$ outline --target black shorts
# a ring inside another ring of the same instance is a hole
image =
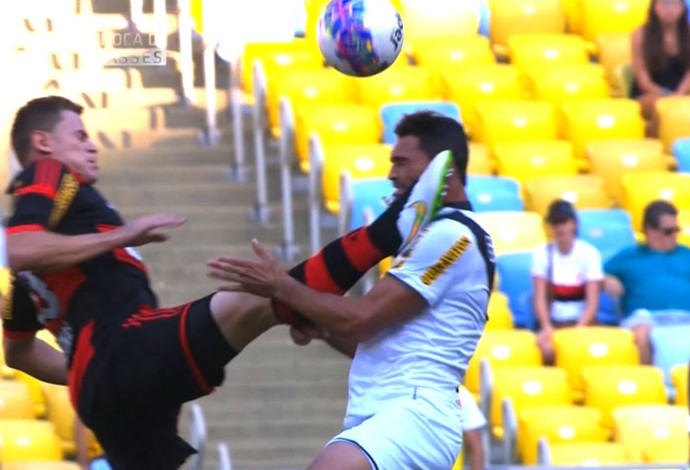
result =
[[[70,391],[76,408],[85,424],[93,430],[114,469],[157,469],[164,470],[178,468],[194,450],[177,435],[178,417],[182,404],[210,393],[224,381],[224,367],[237,353],[225,340],[210,312],[211,295],[191,303],[171,308],[154,310],[143,308],[115,324],[87,324],[81,331],[77,342],[70,374]]]

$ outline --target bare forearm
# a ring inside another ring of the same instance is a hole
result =
[[[11,268],[16,271],[30,270],[36,272],[60,269],[74,265],[95,257],[119,247],[125,243],[126,239],[119,229],[103,233],[68,236],[45,231],[25,232],[10,235],[7,239],[7,249],[8,261]]]
[[[66,355],[62,352],[57,350],[43,341],[38,339],[34,339],[30,343],[8,347],[5,351],[7,365],[12,368],[20,370],[44,382],[62,385],[67,385],[68,375]]]
[[[324,339],[325,342],[334,349],[339,352],[350,358],[354,357],[359,342],[350,335],[336,335]]]
[[[287,275],[277,290],[275,297],[279,300],[300,313],[317,325],[327,329],[333,336],[345,335],[349,336],[357,332],[359,314],[356,301],[350,298],[324,293],[315,292]]]

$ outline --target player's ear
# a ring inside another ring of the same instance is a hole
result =
[[[30,142],[30,146],[32,150],[38,153],[43,154],[51,154],[51,147],[50,136],[48,132],[41,130],[35,130],[31,135]]]

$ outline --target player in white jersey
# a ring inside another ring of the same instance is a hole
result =
[[[487,320],[486,309],[493,278],[494,262],[490,236],[474,221],[464,188],[468,153],[466,136],[461,125],[453,119],[430,112],[418,112],[404,117],[396,128],[398,140],[392,151],[390,177],[398,195],[415,186],[398,224],[404,243],[389,273],[361,298],[343,297],[320,293],[293,282],[258,243],[253,244],[259,260],[230,260],[224,279],[238,283],[234,288],[277,299],[299,312],[328,333],[326,340],[340,350],[354,355],[350,373],[349,396],[343,431],[330,441],[310,466],[310,470],[449,470],[453,465],[462,445],[462,417],[456,393]]]

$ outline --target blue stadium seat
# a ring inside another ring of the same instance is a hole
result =
[[[590,243],[598,249],[604,262],[620,250],[636,244],[636,240],[629,213],[621,209],[584,209],[578,211],[578,237]],[[598,322],[605,325],[618,325],[620,320],[620,312],[617,299],[611,298],[607,293],[601,292],[597,317]]]
[[[690,172],[690,137],[682,138],[675,141],[672,148],[672,152],[676,160],[677,166],[677,170],[680,172]]]
[[[371,216],[376,217],[382,213],[387,207],[385,199],[393,194],[394,190],[392,184],[388,179],[382,178],[374,178],[370,179],[349,180],[348,184],[349,188],[345,191],[349,201],[343,209],[350,215],[345,228],[348,231],[362,226],[366,224],[364,215],[366,211],[370,211]]]
[[[518,252],[505,253],[498,256],[496,260],[499,284],[499,290],[508,297],[510,309],[513,314],[514,324],[516,328],[526,328],[531,330],[535,330],[537,326],[536,318],[532,304],[532,294],[533,290],[531,272],[532,253],[528,251]]]
[[[470,175],[467,181],[467,195],[473,207],[476,212],[491,211],[520,211],[524,210],[524,203],[522,199],[520,185],[517,180],[509,177]]]
[[[613,255],[620,250],[636,244],[635,235],[630,215],[627,211],[620,209],[583,209],[578,211],[578,236],[582,239],[594,245],[600,252],[603,263]]]
[[[459,107],[454,103],[438,101],[420,101],[418,102],[413,102],[393,103],[385,105],[381,107],[381,118],[384,130],[383,135],[383,143],[388,144],[395,144],[396,138],[394,130],[397,124],[403,115],[422,110],[431,110],[451,117],[459,121],[461,120]]]
[[[667,390],[670,394],[675,394],[675,390],[671,381],[670,372],[674,366],[682,364],[687,364],[690,359],[690,330],[690,325],[670,325],[666,326],[657,326],[652,329],[650,333],[650,337],[653,349],[653,365],[663,370],[665,383]]]

